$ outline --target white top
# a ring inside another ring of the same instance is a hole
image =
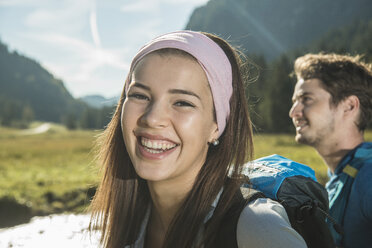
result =
[[[237,226],[237,242],[239,248],[302,248],[306,248],[307,246],[304,240],[291,226],[285,210],[283,206],[277,202],[267,198],[260,198],[249,203],[243,210],[239,218]],[[124,248],[144,248],[145,235],[146,229],[150,214],[150,208],[146,214],[144,221],[141,226],[139,237],[133,245],[128,245]],[[205,224],[212,216],[219,199],[219,194],[217,198],[212,204],[211,209],[204,221]]]
[[[239,218],[237,226],[237,242],[239,248],[297,248],[308,247],[301,235],[296,232],[291,226],[286,212],[283,206],[277,202],[267,198],[259,198],[246,206],[243,210]]]

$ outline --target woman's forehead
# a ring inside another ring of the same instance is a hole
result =
[[[147,55],[138,62],[135,66],[133,70],[132,75],[137,77],[145,73],[160,74],[158,73],[169,72],[166,74],[173,73],[179,72],[177,73],[187,72],[191,71],[195,73],[201,73],[205,78],[208,84],[208,80],[205,72],[202,66],[191,56],[185,56],[178,54],[162,54],[152,53]],[[154,68],[159,69],[155,70]]]
[[[175,55],[162,56],[157,54],[153,54],[143,58],[136,66],[132,74],[131,82],[141,82],[148,85],[155,84],[154,87],[158,84],[166,87],[168,85],[162,83],[167,82],[172,87],[191,88],[199,88],[210,90],[207,77],[204,70],[196,60],[192,60],[186,57]]]

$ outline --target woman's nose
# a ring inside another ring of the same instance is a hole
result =
[[[155,103],[152,103],[147,106],[145,113],[141,116],[140,121],[140,123],[148,127],[155,128],[164,127],[168,126],[169,122],[169,112],[164,104],[163,104],[159,102]]]

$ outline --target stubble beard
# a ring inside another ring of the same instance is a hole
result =
[[[307,145],[315,148],[321,144],[326,140],[329,135],[329,134],[333,132],[335,128],[335,122],[333,118],[332,118],[324,128],[318,129],[313,131],[311,130],[311,126],[309,124],[309,130],[305,130],[305,132],[301,133],[296,133],[296,135],[295,139],[297,143]]]

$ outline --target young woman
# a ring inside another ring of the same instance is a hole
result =
[[[221,227],[230,213],[241,184],[248,179],[240,174],[243,164],[252,158],[253,149],[251,125],[244,92],[243,77],[240,70],[241,62],[237,53],[226,41],[210,34],[188,31],[180,31],[163,35],[156,38],[143,47],[133,59],[123,92],[112,120],[102,136],[100,156],[103,167],[103,175],[102,180],[92,204],[92,226],[102,229],[102,243],[107,247],[221,247]],[[291,228],[285,210],[280,204],[265,198],[261,198],[249,203],[242,211],[236,224],[236,246],[241,247],[307,247],[302,237]]]

